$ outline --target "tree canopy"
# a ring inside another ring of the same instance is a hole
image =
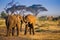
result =
[[[33,5],[28,7],[27,10],[28,11],[32,12],[35,16],[38,15],[39,12],[43,11],[47,11],[48,10],[44,7],[41,6],[43,5],[37,4],[38,5],[35,4]]]
[[[38,12],[49,11],[47,9],[40,4],[34,4],[30,6],[27,7],[26,5],[17,5],[15,4],[17,3],[13,4],[13,0],[11,3],[11,7],[9,8],[5,8],[5,10],[8,14],[9,12],[13,13],[17,11],[20,11],[20,13],[25,14],[23,13],[28,11],[34,13],[32,14],[36,16],[40,13]],[[9,4],[9,3],[8,2],[8,4]]]

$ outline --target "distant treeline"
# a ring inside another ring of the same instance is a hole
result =
[[[37,18],[40,20],[48,20],[55,21],[60,20],[60,16],[56,17],[50,16],[42,16]]]
[[[55,21],[60,20],[60,16],[55,17],[53,16],[42,16],[37,18],[40,20],[44,20],[42,21],[46,20],[50,20]],[[0,18],[4,18],[7,14],[7,12],[6,14],[3,10],[0,14]]]

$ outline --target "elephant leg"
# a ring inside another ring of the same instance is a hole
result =
[[[31,27],[29,28],[30,30],[29,29],[30,32],[30,36],[31,34]]]
[[[6,36],[9,36],[9,28],[7,28],[7,32]]]
[[[13,26],[12,31],[12,36],[14,36],[14,33],[15,31]]]
[[[7,28],[7,32],[6,36],[9,36],[9,32],[10,30],[11,29]]]
[[[28,26],[26,24],[25,31],[24,35],[28,34],[27,33],[27,30]]]
[[[10,36],[11,32],[11,28],[9,28],[8,36]]]
[[[20,30],[22,33],[22,22],[21,24]]]
[[[12,25],[10,25],[9,28],[9,33],[8,31],[9,37],[12,32]]]
[[[32,24],[32,28],[33,36],[35,33],[34,32],[34,28]]]
[[[19,34],[19,30],[17,26],[17,37]]]
[[[17,25],[17,36],[19,36],[20,29],[20,25]]]
[[[21,24],[20,31],[21,33],[22,31],[22,26]]]
[[[6,22],[7,32],[6,36],[10,35],[9,34],[9,22],[8,24],[6,20]]]

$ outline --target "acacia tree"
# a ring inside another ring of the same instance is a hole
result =
[[[46,11],[48,10],[40,4],[35,4],[31,6],[26,7],[25,5],[16,5],[17,3],[14,4],[14,0],[11,0],[13,1],[7,4],[12,5],[10,6],[12,7],[8,8],[5,9],[7,13],[11,12],[11,14],[15,12],[20,11],[18,12],[23,14],[24,17],[24,13],[28,11],[32,12],[36,17],[39,13],[39,12]]]
[[[12,7],[8,8],[5,10],[7,13],[11,12],[11,14],[15,12],[16,11],[16,7],[15,3]]]
[[[16,7],[16,11],[19,11],[19,14],[23,13],[24,15],[26,8],[26,6],[24,5],[17,5]]]
[[[11,14],[15,12],[16,10],[16,5],[20,2],[15,2],[14,4],[14,0],[12,0],[12,1],[8,3],[4,9],[6,12],[7,13],[11,12]],[[8,7],[9,6],[11,7]]]
[[[32,13],[36,16],[37,16],[39,12],[46,11],[48,10],[44,7],[41,6],[43,5],[38,4],[36,5],[34,5],[27,7],[27,11],[33,12]]]

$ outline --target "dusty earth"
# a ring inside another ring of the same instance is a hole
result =
[[[56,32],[58,31],[54,32],[44,31],[39,32],[35,32],[35,35],[30,35],[28,31],[27,35],[24,35],[24,31],[19,33],[21,34],[18,36],[14,35],[16,36],[11,36],[7,37],[6,34],[6,29],[7,28],[3,27],[1,28],[0,29],[0,40],[60,40],[60,31]],[[16,34],[16,33],[15,32],[15,34]]]

